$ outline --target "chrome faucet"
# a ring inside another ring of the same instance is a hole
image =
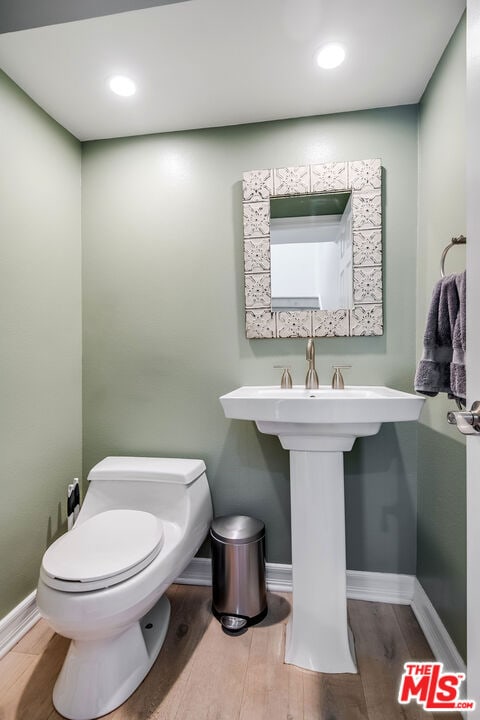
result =
[[[306,377],[305,385],[306,389],[317,389],[319,386],[318,376],[315,367],[315,348],[313,339],[309,338],[307,342],[306,355],[306,359],[308,362],[308,369]]]

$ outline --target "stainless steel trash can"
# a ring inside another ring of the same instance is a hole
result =
[[[246,516],[237,515],[219,517],[213,521],[210,531],[212,558],[213,613],[221,623],[225,632],[232,634],[242,632],[249,626],[259,622],[264,618],[267,612],[265,577],[265,527],[262,521]]]

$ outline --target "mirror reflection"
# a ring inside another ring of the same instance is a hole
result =
[[[293,310],[333,310],[353,308],[352,241],[352,212],[350,192],[335,192],[283,197],[270,197],[271,300],[271,308],[273,312]]]

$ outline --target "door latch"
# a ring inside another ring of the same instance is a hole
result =
[[[450,410],[447,414],[447,420],[449,424],[456,425],[458,429],[462,434],[469,435],[474,435],[480,432],[480,401],[475,401],[472,405],[470,411],[463,411],[455,412]]]

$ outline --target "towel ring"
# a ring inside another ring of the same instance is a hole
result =
[[[444,278],[445,276],[445,259],[447,254],[450,249],[456,245],[462,245],[466,244],[466,237],[462,235],[458,237],[452,237],[451,241],[444,249],[442,253],[440,263],[440,267],[441,277]]]

